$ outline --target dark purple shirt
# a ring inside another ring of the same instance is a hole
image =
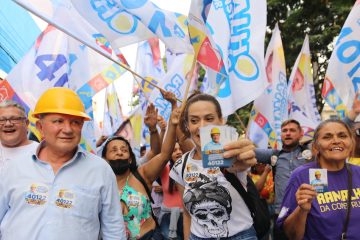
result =
[[[346,215],[348,180],[348,174],[345,166],[341,171],[328,171],[328,191],[323,193],[319,193],[312,203],[312,207],[307,218],[304,239],[340,239]],[[280,213],[277,222],[278,226],[282,226],[286,218],[294,211],[297,206],[295,194],[300,185],[303,183],[309,184],[309,168],[319,168],[316,162],[311,162],[296,169],[292,174],[285,192],[285,196],[283,200]],[[350,165],[352,172],[352,204],[350,219],[347,234],[347,239],[359,239],[360,227],[360,166]]]

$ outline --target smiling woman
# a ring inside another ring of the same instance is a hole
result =
[[[355,145],[354,138],[352,132],[346,124],[339,120],[326,120],[319,125],[315,131],[312,148],[313,154],[316,158],[316,161],[303,165],[294,171],[287,187],[280,214],[277,223],[283,228],[290,239],[357,239],[357,227],[360,220],[360,208],[356,202],[360,199],[356,192],[360,185],[360,167],[346,163],[346,160],[352,155]],[[309,175],[310,169],[317,169],[321,168],[327,170],[328,182],[328,192],[322,193],[316,193],[314,186],[309,184]],[[335,197],[340,193],[342,197]],[[346,207],[337,207],[341,205]]]

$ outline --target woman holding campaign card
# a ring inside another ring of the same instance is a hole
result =
[[[359,239],[360,215],[360,167],[346,163],[346,159],[350,157],[354,149],[355,143],[352,132],[343,121],[330,119],[323,122],[319,125],[315,131],[312,147],[312,151],[316,161],[304,165],[296,169],[291,176],[282,205],[277,224],[283,228],[290,239]],[[321,174],[322,184],[312,180],[315,184],[309,184],[314,174],[319,179]],[[318,188],[323,184],[324,188]],[[326,173],[327,178],[323,176]],[[327,183],[323,180],[327,179]]]
[[[235,188],[227,181],[219,167],[203,168],[202,161],[200,134],[200,128],[209,125],[224,126],[222,115],[221,108],[218,102],[214,97],[204,94],[195,94],[189,97],[182,114],[182,119],[181,130],[194,141],[195,147],[189,152],[184,154],[182,158],[177,161],[171,171],[170,175],[177,183],[178,188],[182,194],[185,208],[183,217],[184,219],[184,239],[188,239],[192,240],[196,239],[257,239],[251,215],[245,203]],[[232,167],[228,170],[235,173],[242,183],[246,184],[246,172],[242,172],[256,162],[253,144],[249,140],[243,139],[225,144],[223,158],[235,158]]]

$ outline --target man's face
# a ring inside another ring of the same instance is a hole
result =
[[[299,128],[297,124],[293,123],[289,123],[281,128],[281,138],[283,146],[284,149],[291,148],[292,148],[299,144],[299,142],[303,135],[303,131],[300,129]]]
[[[27,137],[27,131],[28,121],[21,110],[16,107],[8,107],[6,108],[0,108],[0,120],[5,120],[4,123],[0,123],[0,140],[2,145],[6,147],[11,147],[11,148],[20,146],[25,145],[28,140]]]
[[[211,137],[213,141],[213,142],[218,143],[220,142],[220,134],[216,133],[214,134],[212,134]]]
[[[81,137],[81,132],[84,121],[82,117],[73,116],[69,115],[53,113],[48,113],[36,123],[37,127],[46,143],[46,147],[47,147],[51,150],[61,154],[67,154],[73,153],[80,141]]]
[[[320,180],[321,176],[321,174],[316,174],[315,176],[317,180]]]

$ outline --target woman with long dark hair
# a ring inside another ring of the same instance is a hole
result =
[[[120,194],[120,199],[122,207],[124,219],[126,226],[128,239],[162,239],[156,225],[156,221],[152,215],[151,204],[149,197],[152,183],[158,178],[170,157],[175,144],[175,130],[178,123],[180,114],[179,109],[174,109],[171,115],[165,139],[166,144],[162,144],[161,152],[157,155],[139,167],[137,168],[135,156],[129,143],[127,140],[119,136],[108,139],[104,146],[102,153],[102,157],[107,160],[115,173]],[[155,111],[154,105],[150,105],[148,109]]]
[[[169,174],[174,165],[177,160],[181,158],[182,154],[179,143],[176,143],[169,162],[164,169],[161,175],[161,179],[163,192],[163,203],[161,207],[161,212],[159,221],[160,223],[161,232],[165,239],[183,239],[183,209],[182,198],[177,188],[174,179],[170,178]]]

